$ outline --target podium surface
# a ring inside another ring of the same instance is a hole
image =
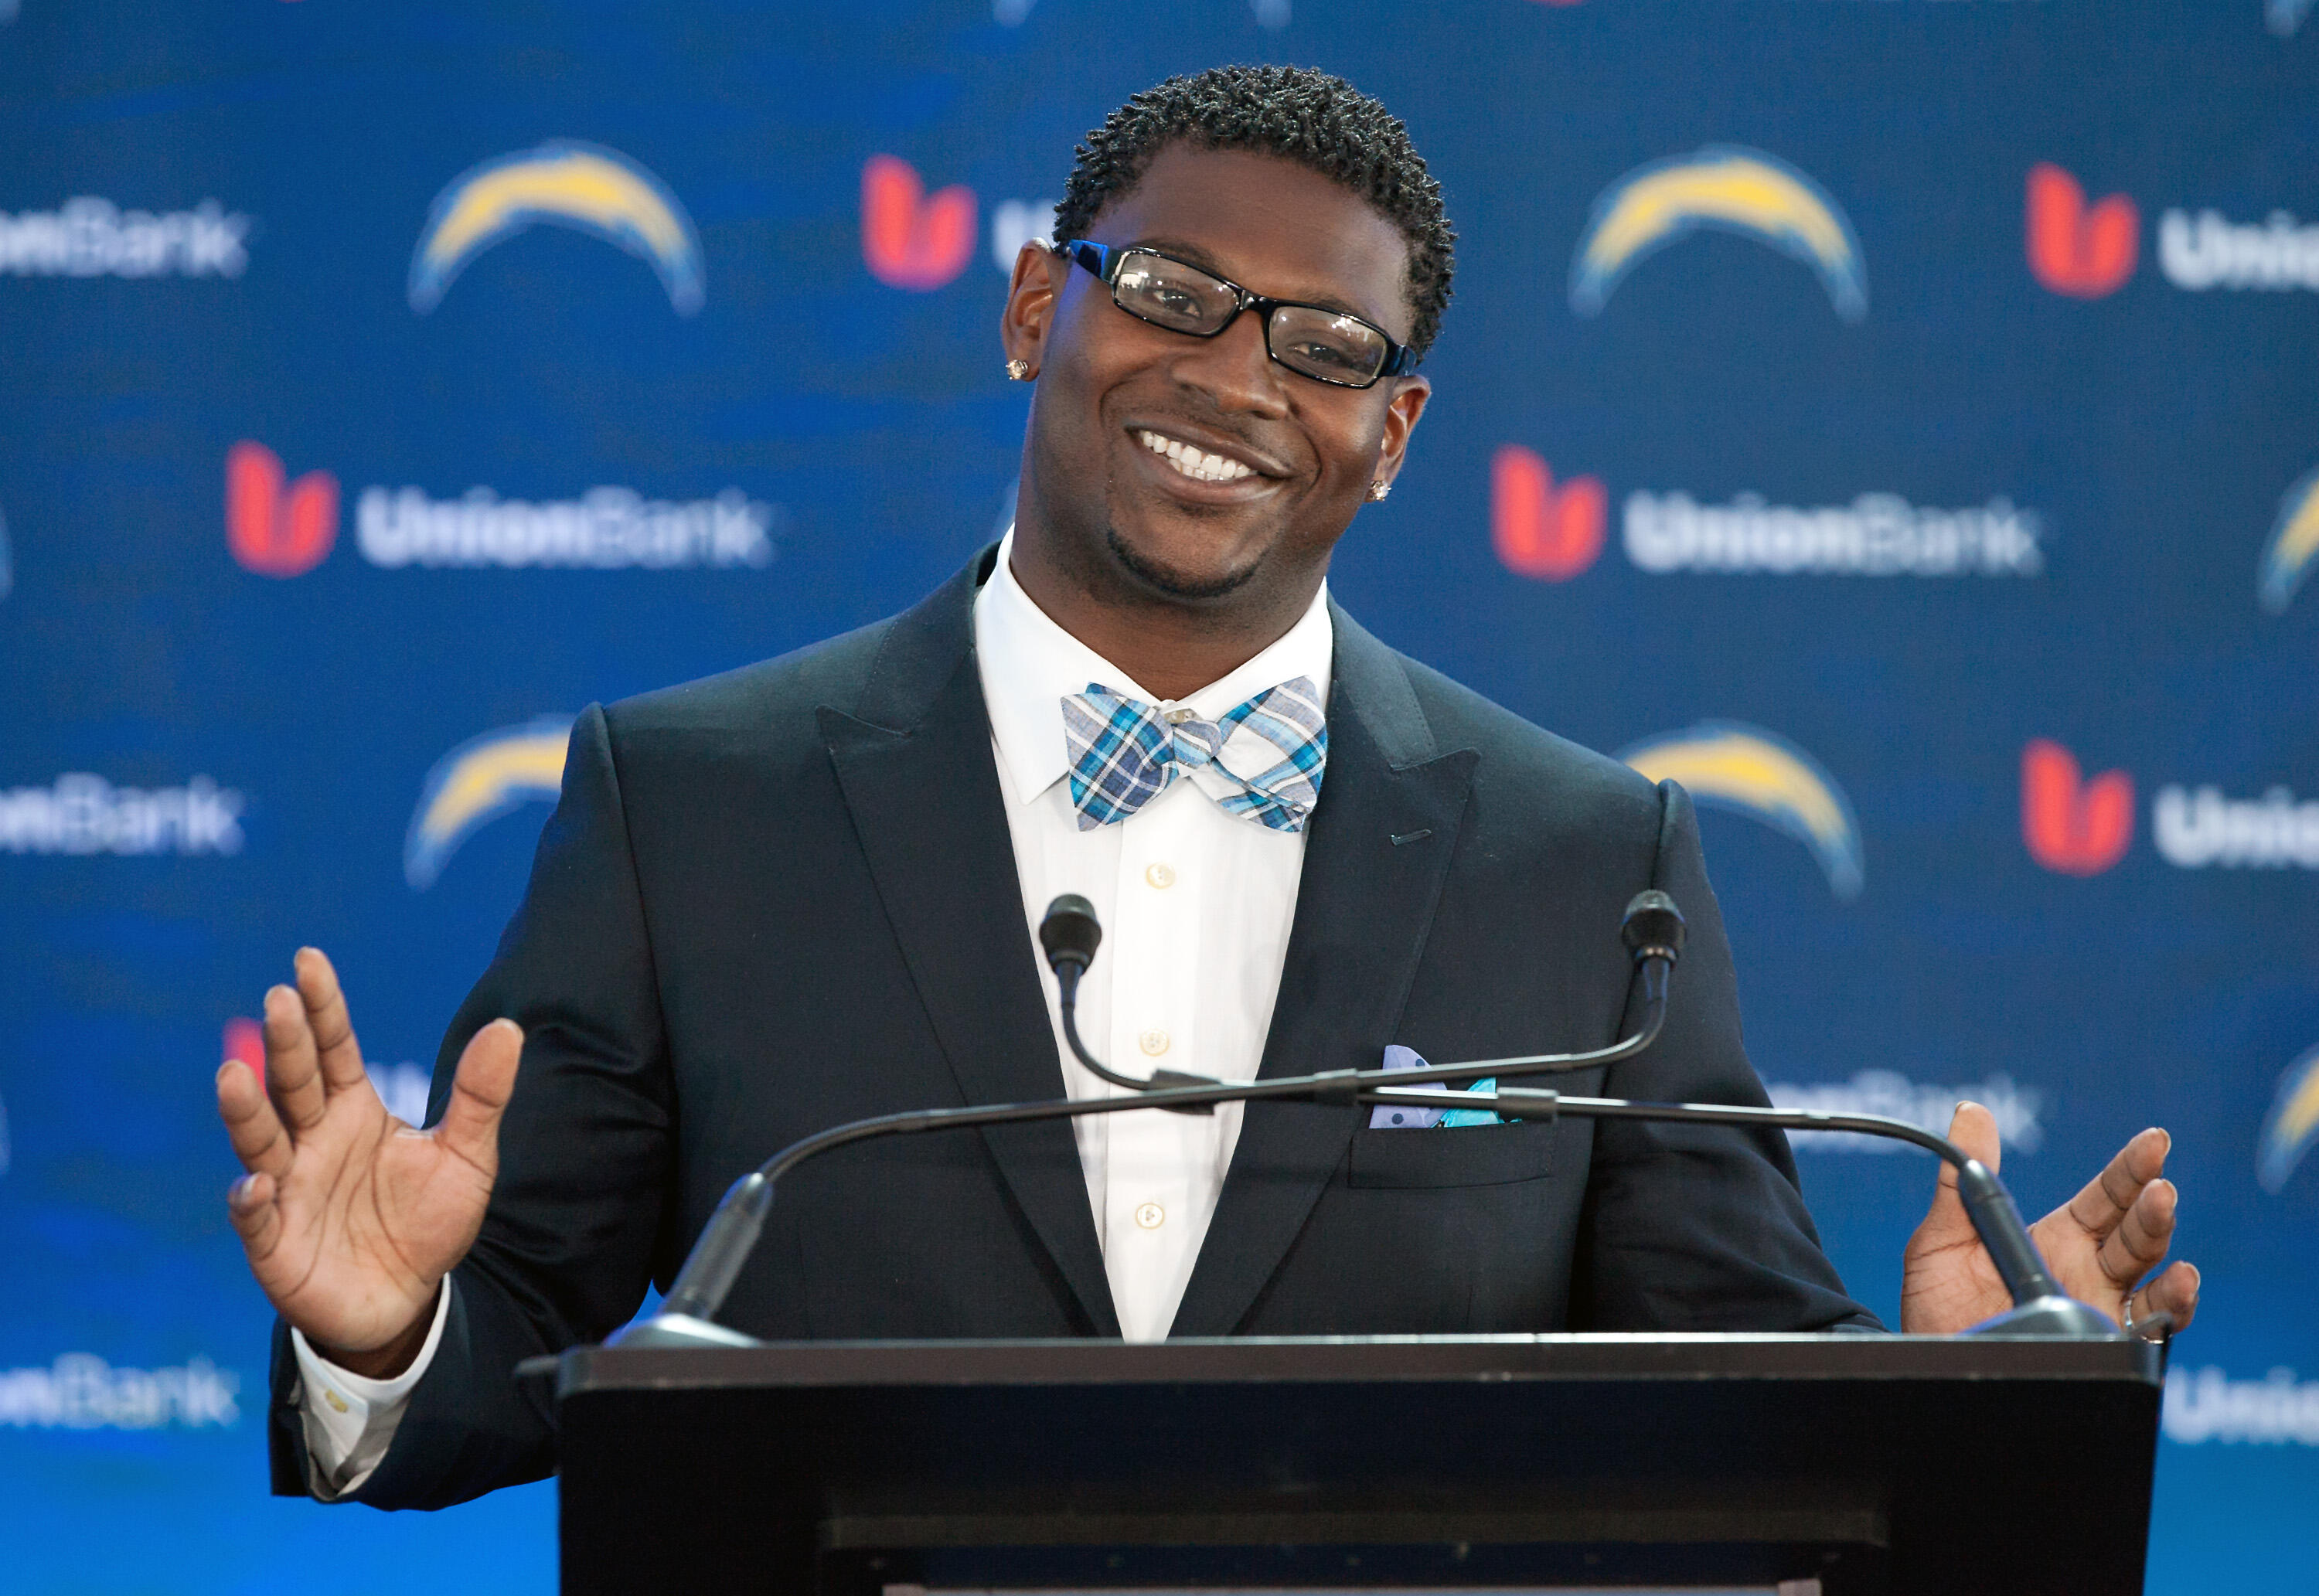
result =
[[[943,1591],[1679,1588],[1863,1592],[2140,1592],[2158,1431],[2162,1353],[2151,1344],[1891,1337],[1551,1335],[1114,1341],[800,1342],[711,1351],[577,1348],[558,1365],[563,1581],[567,1592],[699,1588],[871,1596],[896,1586]]]

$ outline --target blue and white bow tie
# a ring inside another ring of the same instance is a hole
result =
[[[1227,811],[1285,832],[1301,831],[1318,796],[1327,758],[1327,732],[1318,690],[1311,678],[1299,676],[1253,697],[1211,723],[1123,697],[1099,683],[1062,699],[1071,797],[1082,831],[1123,821],[1165,790],[1177,777],[1188,775]]]

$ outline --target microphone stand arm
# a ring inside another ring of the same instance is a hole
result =
[[[2116,1339],[2121,1332],[2107,1315],[2062,1294],[2039,1255],[2011,1195],[1995,1172],[1945,1138],[1904,1121],[1881,1116],[1719,1105],[1665,1104],[1568,1096],[1547,1090],[1501,1087],[1493,1095],[1394,1086],[1364,1096],[1368,1100],[1439,1109],[1492,1109],[1502,1117],[1551,1121],[1565,1114],[1596,1119],[1621,1119],[1860,1133],[1903,1141],[1934,1153],[1953,1167],[1966,1213],[2014,1303],[2014,1308],[1963,1333],[1997,1339]]]
[[[2106,1314],[2062,1294],[2032,1243],[2016,1204],[1995,1173],[1942,1136],[1891,1118],[1719,1105],[1662,1104],[1562,1096],[1550,1090],[1501,1087],[1490,1094],[1441,1089],[1493,1078],[1502,1080],[1608,1066],[1647,1050],[1665,1024],[1669,974],[1676,950],[1655,943],[1635,949],[1642,1004],[1641,1023],[1632,1034],[1606,1048],[1579,1053],[1529,1055],[1395,1070],[1345,1070],[1248,1082],[1162,1085],[1161,1078],[1201,1081],[1167,1072],[1146,1083],[1106,1070],[1089,1056],[1078,1037],[1068,996],[1077,981],[1066,978],[1065,1035],[1075,1054],[1103,1078],[1133,1089],[1126,1096],[912,1111],[881,1115],[834,1127],[792,1143],[731,1186],[692,1248],[657,1315],[621,1330],[611,1343],[632,1348],[758,1345],[754,1339],[713,1321],[755,1245],[781,1177],[812,1157],[844,1145],[884,1136],[1158,1108],[1208,1114],[1220,1103],[1283,1100],[1332,1105],[1398,1105],[1494,1111],[1506,1117],[1552,1120],[1565,1114],[1583,1117],[1857,1132],[1902,1140],[1931,1151],[1954,1168],[1965,1209],[2016,1306],[1965,1333],[2007,1339],[2116,1339],[2120,1332]]]
[[[1453,1086],[1484,1079],[1603,1067],[1646,1051],[1664,1028],[1671,953],[1653,947],[1638,958],[1644,1011],[1637,1032],[1609,1047],[1575,1054],[1545,1054],[1397,1070],[1343,1070],[1268,1080],[1155,1087],[1099,1069],[1104,1078],[1137,1089],[1130,1096],[911,1111],[877,1116],[834,1127],[791,1143],[730,1187],[694,1245],[655,1318],[627,1327],[614,1339],[620,1345],[755,1344],[750,1339],[712,1322],[757,1241],[779,1179],[802,1161],[841,1146],[882,1136],[1157,1108],[1205,1114],[1223,1102],[1286,1100],[1342,1105],[1393,1101],[1373,1095],[1385,1085]],[[1083,1061],[1091,1062],[1068,1023],[1067,1037]],[[1477,1106],[1479,1100],[1468,1096],[1460,1105]]]

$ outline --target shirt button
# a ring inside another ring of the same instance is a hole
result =
[[[1148,1056],[1156,1057],[1165,1053],[1170,1046],[1169,1033],[1164,1030],[1156,1028],[1142,1032],[1138,1040],[1141,1051]]]
[[[1170,866],[1163,862],[1155,862],[1148,866],[1144,873],[1147,882],[1154,888],[1165,889],[1172,886],[1176,879],[1176,873]]]
[[[1179,725],[1196,718],[1196,711],[1189,707],[1180,707],[1164,711],[1164,717],[1169,723]]]
[[[323,1396],[328,1404],[338,1413],[345,1414],[350,1411],[349,1404],[335,1391],[326,1386],[321,1389]]]
[[[1163,1224],[1165,1218],[1164,1208],[1155,1202],[1146,1202],[1136,1207],[1133,1216],[1136,1223],[1139,1227],[1148,1230],[1155,1229]]]

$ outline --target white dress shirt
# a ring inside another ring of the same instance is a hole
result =
[[[1096,682],[1123,696],[1211,720],[1281,681],[1308,676],[1326,703],[1334,644],[1325,586],[1294,628],[1243,665],[1184,700],[1161,700],[1062,628],[1028,597],[1011,573],[1012,529],[973,608],[978,663],[1026,919],[1033,935],[1051,899],[1069,891],[1089,899],[1105,930],[1101,949],[1078,989],[1079,1034],[1099,1059],[1120,1073],[1141,1076],[1161,1067],[1235,1081],[1255,1078],[1272,1017],[1296,902],[1305,836],[1227,814],[1214,799],[1232,789],[1220,773],[1196,769],[1123,822],[1081,831],[1070,799],[1061,699]],[[1210,1224],[1242,1122],[1240,1105],[1205,1117],[1151,1111],[1086,1117],[1073,1122],[1115,1311],[1127,1340],[1158,1340],[1168,1333]],[[392,1381],[367,1381],[323,1360],[294,1330],[304,1425],[318,1494],[326,1500],[358,1488],[384,1453],[414,1386],[432,1358],[448,1304],[446,1289],[426,1344],[410,1369]],[[1062,1085],[1073,1099],[1119,1093],[1072,1059],[1061,1037],[1059,993],[1051,972],[1041,967]]]
[[[1060,699],[1098,682],[1122,695],[1212,721],[1254,695],[1299,675],[1311,678],[1325,704],[1333,648],[1325,588],[1295,627],[1244,665],[1179,702],[1160,699],[1069,634],[1034,604],[1012,576],[1012,532],[974,609],[979,663],[1026,917],[1034,930],[1053,896],[1070,891],[1088,898],[1105,931],[1102,945],[1078,991],[1080,1036],[1101,1060],[1120,1073],[1141,1076],[1160,1066],[1232,1081],[1255,1078],[1272,1016],[1298,892],[1305,836],[1226,813],[1214,797],[1234,789],[1221,774],[1196,769],[1123,822],[1081,831],[1071,801]],[[1156,1340],[1167,1335],[1207,1230],[1242,1121],[1239,1104],[1207,1116],[1151,1111],[1085,1117],[1073,1122],[1115,1308],[1126,1339]],[[1042,966],[1065,1087],[1073,1099],[1119,1093],[1071,1058],[1061,1040],[1058,988]]]

